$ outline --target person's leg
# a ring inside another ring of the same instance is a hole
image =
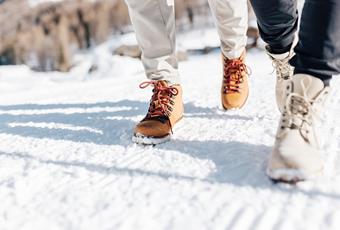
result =
[[[226,58],[231,59],[239,58],[244,51],[247,44],[247,37],[246,33],[248,28],[248,15],[247,0],[208,0],[212,13],[214,17],[218,32],[221,42],[221,49],[223,54]]]
[[[126,0],[128,7],[130,16],[136,35],[138,43],[142,51],[142,61],[144,65],[147,77],[151,80],[165,80],[173,84],[179,83],[178,65],[176,55],[175,22],[174,1],[160,0]]]
[[[245,48],[247,44],[247,37],[246,35],[248,27],[248,11],[247,0],[209,0],[210,7],[215,20],[221,42],[221,49],[223,56],[223,78],[221,90],[221,101],[224,109],[230,109],[241,108],[245,103],[249,95],[248,82],[248,76],[247,69],[245,65]]]
[[[291,61],[295,68],[295,73],[287,86],[285,104],[276,138],[275,145],[268,164],[268,175],[274,180],[295,181],[302,180],[322,174],[324,167],[324,152],[319,140],[320,134],[316,124],[324,112],[324,105],[330,90],[329,81],[332,76],[340,74],[340,6],[340,1],[336,0],[306,0],[302,14],[300,32],[300,40],[296,50],[297,54]]]
[[[271,53],[276,54],[281,54],[289,51],[293,43],[296,30],[297,31],[298,23],[297,0],[250,0],[257,18],[258,24],[259,29],[261,38],[268,44]]]
[[[179,83],[178,65],[176,56],[175,29],[174,0],[126,0],[129,10],[130,17],[137,37],[138,43],[142,51],[142,61],[144,65],[146,74],[150,81],[142,83],[140,87],[145,89],[148,85],[153,87],[153,95],[151,98],[148,112],[144,119],[136,125],[134,132],[133,141],[140,144],[156,144],[164,142],[170,139],[173,126],[182,118],[183,114],[182,89]]]
[[[323,80],[328,81],[332,76],[340,73],[340,1],[336,0],[306,0],[303,9],[299,34],[299,42],[295,49],[296,56],[290,62],[295,68],[295,73],[305,73],[319,78]]]

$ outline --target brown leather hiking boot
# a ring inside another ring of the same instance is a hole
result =
[[[247,67],[244,62],[245,56],[245,52],[243,52],[240,58],[234,59],[228,59],[222,55],[223,59],[223,80],[221,90],[221,97],[222,105],[225,110],[232,109],[237,109],[242,107],[245,103],[247,99],[249,94],[248,81],[248,77],[249,73],[248,72]]]
[[[134,143],[150,145],[159,144],[165,142],[169,140],[172,133],[172,127],[182,118],[183,114],[182,89],[180,85],[170,85],[165,81],[149,81],[147,82],[143,82],[140,86],[140,88],[145,88],[151,85],[153,86],[153,95],[151,99],[149,109],[147,114],[145,118],[135,127],[133,139]]]

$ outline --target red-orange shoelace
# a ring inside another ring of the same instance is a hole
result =
[[[150,105],[147,117],[157,117],[164,116],[169,117],[171,112],[173,111],[172,106],[174,105],[174,101],[172,100],[173,96],[177,96],[178,94],[178,89],[172,86],[164,86],[161,81],[147,81],[142,83],[138,86],[142,89],[143,89],[151,85],[154,87],[153,90],[153,95],[150,102]]]
[[[243,83],[244,79],[244,73],[249,74],[249,72],[246,65],[241,60],[237,59],[235,60],[226,60],[224,63],[224,82],[225,86],[224,93],[239,93],[240,91],[240,84]]]

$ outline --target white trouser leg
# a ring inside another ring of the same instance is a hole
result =
[[[173,84],[179,83],[178,64],[176,56],[175,18],[174,7],[173,0],[126,0],[129,10],[130,17],[135,30],[138,43],[142,50],[142,61],[144,65],[147,77],[151,80],[166,80]]]
[[[214,16],[221,42],[221,46],[222,52],[226,57],[230,59],[239,58],[244,50],[246,46],[247,42],[247,38],[246,34],[248,26],[248,15],[247,0],[208,0],[213,16]]]

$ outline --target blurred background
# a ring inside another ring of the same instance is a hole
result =
[[[275,97],[276,73],[263,48],[264,44],[258,37],[256,21],[249,6],[249,16],[247,66],[251,69],[249,102],[242,110],[222,111],[220,103],[220,94],[222,66],[219,48],[220,41],[206,0],[176,0],[177,56],[181,62],[179,70],[184,91],[185,120],[175,131],[174,141],[160,146],[150,147],[138,146],[130,142],[135,124],[144,118],[152,90],[141,90],[137,85],[146,80],[143,66],[140,60],[141,52],[137,45],[124,0],[0,0],[0,213],[0,229],[58,230],[99,229],[321,229],[340,229],[340,168],[334,168],[335,178],[331,180],[332,166],[324,179],[292,186],[273,184],[265,175],[265,166],[274,140],[279,117]],[[338,95],[335,89],[322,132],[327,140],[328,149],[331,154],[340,153],[340,141],[339,123],[334,119],[340,116]],[[329,162],[335,162],[335,156],[329,158]]]
[[[110,53],[113,55],[128,56],[139,59],[141,53],[135,42],[129,43],[119,42],[125,35],[127,40],[132,31],[127,8],[123,0],[0,0],[0,65],[26,65],[35,71],[52,71],[69,72],[76,64],[75,55],[92,50],[99,45],[111,39]],[[176,0],[176,16],[178,33],[185,34],[191,31],[200,31],[201,34],[210,29],[214,29],[213,20],[206,0]],[[219,43],[214,30],[214,42],[206,43],[195,46],[189,44],[179,47],[179,60],[186,60],[188,52],[207,53],[218,48]],[[248,29],[249,43],[248,48],[258,47],[258,33],[254,16],[249,6],[250,17],[249,30]],[[88,71],[98,68],[93,63]],[[187,44],[194,41],[187,39]]]

